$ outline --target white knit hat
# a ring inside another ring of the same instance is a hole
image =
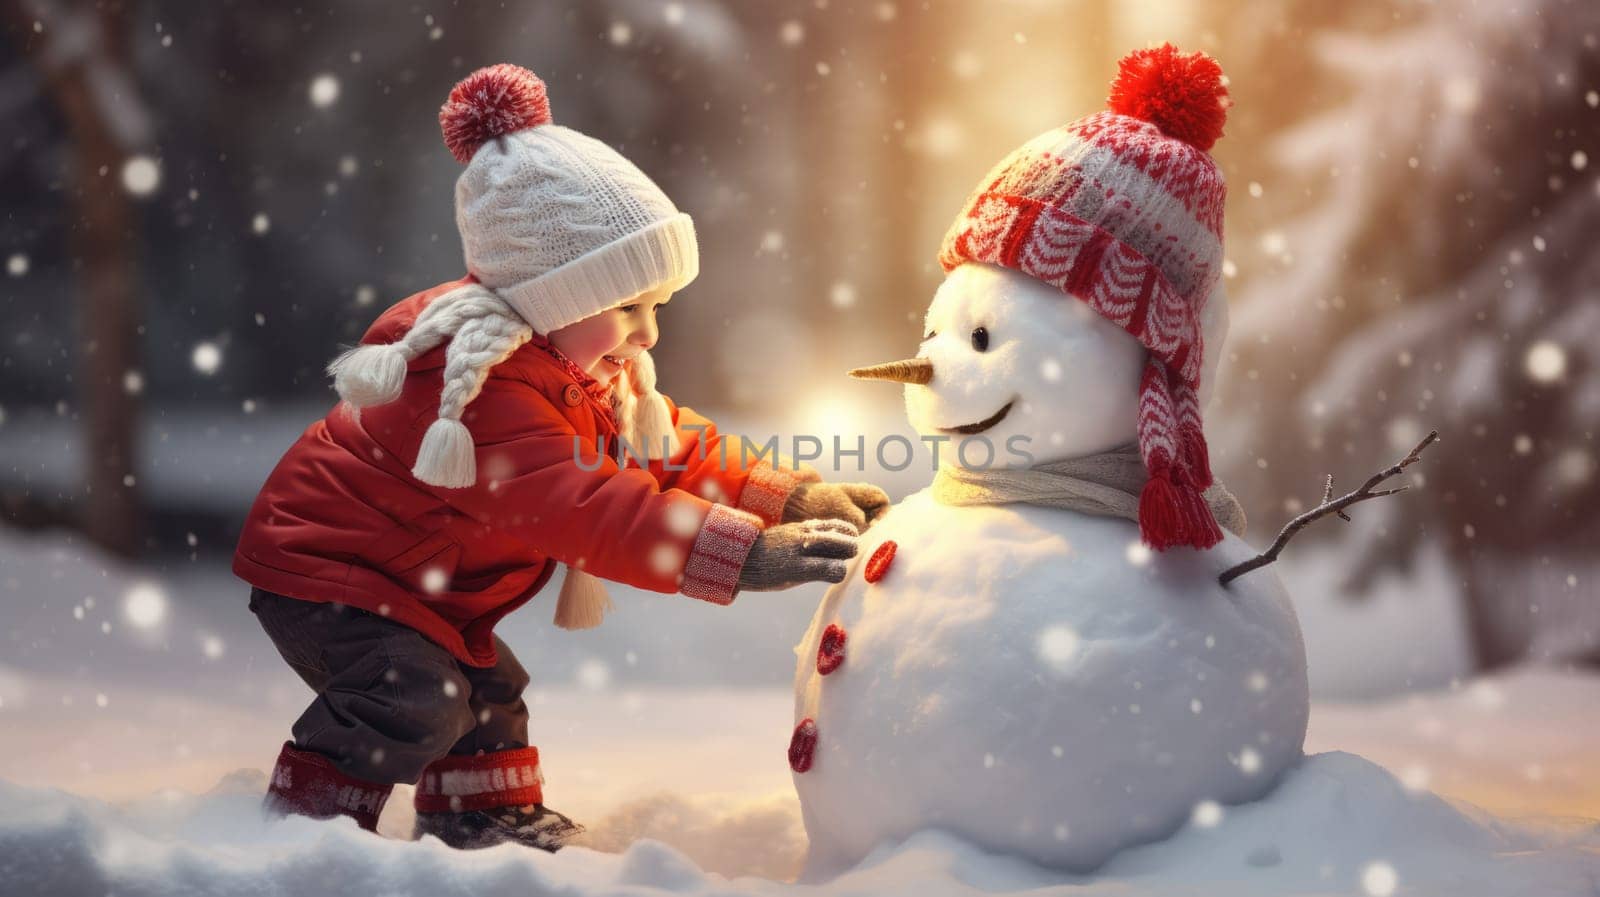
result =
[[[425,432],[412,473],[425,484],[460,489],[476,483],[475,445],[461,415],[481,391],[490,371],[538,333],[546,334],[657,289],[679,290],[698,274],[698,252],[692,222],[640,170],[604,144],[571,130],[551,125],[543,81],[523,68],[504,64],[478,70],[456,85],[439,116],[448,148],[467,168],[456,184],[457,218],[469,270],[478,280],[434,298],[396,343],[360,346],[342,354],[328,366],[338,393],[352,411],[399,398],[412,360],[448,340],[438,417]],[[655,388],[654,361],[642,351],[631,358],[619,374],[617,420],[621,437],[651,459],[664,458],[680,448],[667,404]],[[557,605],[556,622],[567,629],[598,625],[610,602],[597,578],[570,568]]]
[[[606,144],[570,129],[552,124],[543,82],[524,68],[503,64],[478,70],[456,85],[439,116],[448,147],[467,166],[455,185],[456,218],[468,270],[502,297],[542,335],[614,306],[619,300],[659,288],[679,289],[697,277],[699,262],[693,223],[642,171]]]

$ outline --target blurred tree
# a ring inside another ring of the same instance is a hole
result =
[[[53,4],[35,0],[7,0],[4,9],[14,39],[37,70],[66,126],[71,152],[68,194],[72,221],[70,255],[76,276],[78,339],[74,351],[85,460],[83,494],[76,497],[76,515],[83,530],[99,545],[127,556],[139,546],[139,492],[135,478],[138,411],[139,346],[140,308],[137,284],[137,233],[125,179],[136,189],[152,176],[154,161],[136,155],[150,147],[152,132],[123,38],[128,28],[129,9],[124,3]]]
[[[1429,4],[1397,10],[1386,3],[1246,5],[1233,19],[1236,69],[1285,75],[1263,79],[1250,103],[1265,120],[1244,123],[1249,140],[1269,148],[1278,176],[1266,201],[1249,204],[1242,247],[1236,226],[1230,252],[1241,268],[1226,403],[1242,410],[1222,437],[1230,482],[1262,516],[1256,532],[1270,532],[1315,498],[1324,470],[1349,485],[1405,450],[1432,426],[1446,438],[1413,477],[1425,489],[1383,506],[1383,526],[1358,529],[1348,587],[1354,596],[1382,570],[1407,567],[1425,546],[1442,545],[1456,571],[1478,665],[1489,668],[1526,656],[1597,656],[1600,609],[1593,600],[1600,523],[1594,438],[1600,419],[1600,368],[1592,354],[1600,339],[1600,260],[1592,251],[1600,225],[1600,187],[1585,155],[1600,146],[1600,5],[1569,0],[1538,0],[1525,4]]]

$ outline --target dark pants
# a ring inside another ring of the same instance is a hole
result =
[[[344,774],[373,783],[416,783],[427,765],[449,754],[471,754],[528,747],[528,713],[522,695],[530,679],[507,645],[496,638],[498,664],[490,669],[468,666],[414,629],[344,605],[303,601],[254,588],[249,606],[282,656],[318,696],[292,726],[295,746],[327,756]]]

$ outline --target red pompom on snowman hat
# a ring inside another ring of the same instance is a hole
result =
[[[1107,105],[1110,111],[1154,124],[1165,134],[1208,152],[1222,135],[1227,110],[1231,105],[1220,64],[1203,53],[1184,54],[1168,42],[1157,48],[1133,51],[1120,60],[1118,74],[1112,83]]]
[[[1200,314],[1221,276],[1225,182],[1209,151],[1221,135],[1230,101],[1221,68],[1213,58],[1167,45],[1131,52],[1121,60],[1105,109],[1040,135],[1014,151],[988,173],[969,197],[943,242],[938,259],[946,272],[965,262],[989,263],[1016,270],[1052,285],[1083,302],[1136,338],[1148,352],[1138,397],[1137,438],[1148,477],[1140,495],[1139,518],[1142,540],[1156,551],[1178,546],[1208,548],[1223,537],[1203,494],[1213,484],[1198,395],[1203,350]]]

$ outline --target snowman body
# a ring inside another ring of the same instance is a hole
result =
[[[928,828],[945,830],[986,848],[1061,868],[1088,870],[1125,846],[1161,838],[1186,822],[1204,801],[1228,804],[1259,798],[1301,753],[1308,712],[1305,652],[1292,605],[1271,569],[1254,571],[1223,588],[1217,574],[1255,552],[1232,534],[1211,550],[1147,551],[1132,521],[1022,504],[951,507],[938,504],[925,489],[897,505],[862,537],[859,559],[847,580],[829,590],[797,652],[795,723],[816,728],[794,777],[811,846],[808,875],[829,875],[850,867],[877,846]]]

